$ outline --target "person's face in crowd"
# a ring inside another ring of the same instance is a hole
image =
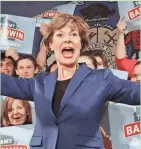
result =
[[[4,58],[6,59],[0,61],[0,72],[2,72],[3,73],[11,76],[13,74],[14,70],[14,65],[12,60],[8,58]]]
[[[28,59],[23,59],[19,61],[17,67],[16,72],[19,77],[28,78],[34,77],[34,76],[38,71],[37,67],[36,69],[32,61]]]
[[[95,56],[95,58],[97,62],[97,69],[101,69],[104,68],[102,59],[98,56]]]
[[[136,82],[137,82],[141,81],[141,72],[140,68],[141,70],[141,65],[139,64],[135,66],[133,71],[133,75],[132,76],[131,81]]]
[[[86,65],[90,68],[94,69],[95,68],[93,64],[91,59],[87,56],[80,56],[78,62],[79,63],[86,63]]]
[[[51,67],[50,72],[51,73],[55,71],[57,67],[57,64],[53,64]]]
[[[25,123],[27,119],[27,115],[26,110],[22,103],[22,101],[18,100],[14,100],[13,104],[11,106],[9,110],[8,108],[8,117],[11,124],[15,126],[17,125],[21,125]]]
[[[69,23],[64,27],[58,30],[55,30],[52,40],[49,44],[51,50],[54,50],[55,55],[58,66],[62,65],[63,66],[72,66],[76,65],[77,62],[80,54],[81,44],[81,39],[80,37],[78,28],[76,24],[71,24]]]

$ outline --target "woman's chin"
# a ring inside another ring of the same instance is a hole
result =
[[[70,61],[65,61],[61,63],[61,64],[65,66],[69,67],[73,66],[72,67],[78,63],[76,61],[72,61],[68,60]]]
[[[18,122],[15,122],[11,124],[14,126],[23,125],[25,123],[22,121]]]

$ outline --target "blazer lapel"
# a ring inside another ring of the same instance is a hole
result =
[[[91,72],[91,68],[90,70],[86,65],[87,64],[81,64],[79,68],[74,75],[71,80],[66,90],[61,103],[59,114],[60,115],[65,106],[67,102],[71,97],[77,89],[86,76]]]
[[[49,113],[53,116],[51,117],[55,118],[54,111],[53,113],[52,106],[52,102],[55,90],[57,78],[57,71],[59,70],[54,70],[56,71],[52,73],[45,78],[45,95],[47,99],[49,102]]]

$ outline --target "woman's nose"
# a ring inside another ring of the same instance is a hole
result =
[[[13,114],[17,114],[18,113],[16,109],[14,109],[13,112]]]
[[[72,43],[72,39],[70,35],[66,35],[64,38],[64,42],[70,43],[71,41]]]

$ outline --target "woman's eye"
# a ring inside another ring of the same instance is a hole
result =
[[[22,109],[22,107],[18,107],[18,109]]]
[[[72,36],[77,36],[77,33],[73,33]]]
[[[60,34],[57,34],[57,37],[62,37],[64,35]]]
[[[11,112],[12,110],[13,109],[8,109],[8,112]]]

